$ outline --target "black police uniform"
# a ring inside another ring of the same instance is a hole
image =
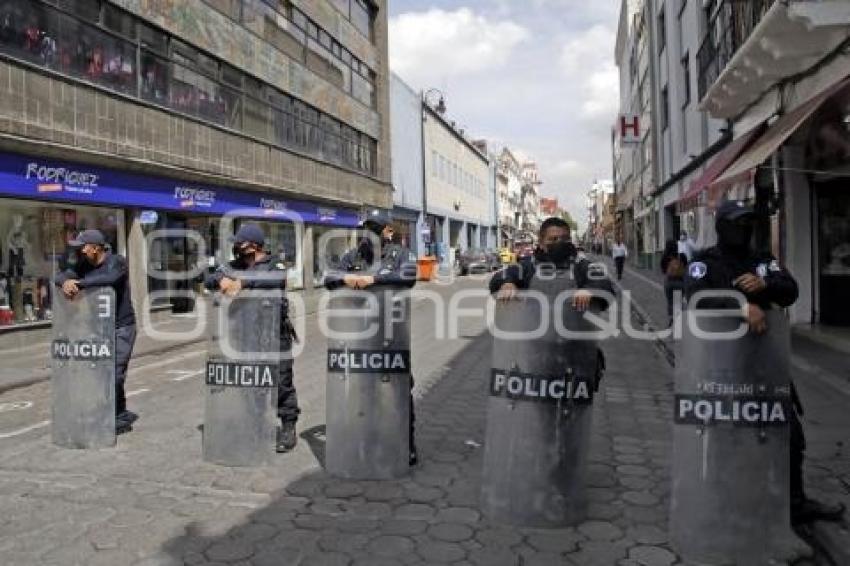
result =
[[[116,301],[115,365],[116,431],[120,433],[129,431],[137,416],[126,408],[125,384],[128,367],[136,339],[136,320],[131,298],[127,260],[121,256],[107,252],[102,263],[95,267],[81,257],[74,266],[67,266],[65,270],[57,274],[54,283],[60,288],[67,280],[77,280],[79,289],[110,287],[115,291]]]
[[[739,307],[739,303],[733,298],[701,298],[697,304],[690,305],[690,300],[697,292],[705,290],[735,290],[743,293],[748,303],[756,305],[766,311],[775,307],[784,308],[793,304],[798,296],[798,285],[793,277],[770,253],[753,251],[749,245],[749,238],[743,238],[742,242],[733,242],[733,237],[725,233],[724,223],[746,216],[752,217],[752,209],[740,201],[725,201],[718,209],[716,217],[718,237],[718,245],[696,252],[690,264],[684,281],[685,293],[690,308],[722,309]],[[805,498],[803,482],[803,456],[805,448],[805,438],[800,418],[803,414],[803,408],[792,382],[792,400],[795,410],[791,412],[790,425],[790,481],[792,512],[799,517],[802,505],[828,507]],[[744,293],[733,285],[733,281],[745,274],[752,274],[761,277],[767,286],[757,293]]]
[[[541,264],[555,264],[546,252],[538,248],[533,257],[522,258],[519,263],[510,265],[495,274],[489,282],[489,289],[492,294],[498,292],[505,283],[512,283],[520,289],[528,289],[538,269]],[[568,254],[566,260],[561,262],[559,267],[572,267],[577,289],[596,290],[614,294],[614,289],[611,280],[601,272],[598,276],[593,277],[589,276],[594,267],[586,257],[579,258],[575,246],[570,244],[571,250]],[[597,391],[606,366],[604,353],[601,349],[597,349],[597,363],[595,385]],[[603,298],[594,296],[591,301],[593,305],[604,311],[610,306]]]
[[[217,268],[215,272],[207,276],[205,283],[206,288],[214,291],[219,290],[220,282],[224,277],[242,280],[242,289],[257,290],[286,290],[286,272],[284,264],[269,255],[249,266],[245,266],[242,260],[236,259]],[[293,360],[290,355],[280,360],[277,408],[278,415],[283,424],[296,422],[300,413],[296,392],[293,381]],[[291,352],[292,343],[297,337],[289,317],[288,299],[282,293],[280,325],[280,352],[284,355]],[[251,273],[261,273],[267,275],[254,278]],[[268,276],[271,272],[275,276]]]
[[[324,283],[327,290],[334,290],[344,286],[344,274],[358,273],[373,275],[376,285],[393,285],[411,289],[416,283],[416,264],[412,261],[413,255],[407,248],[394,243],[382,244],[377,272],[372,273],[370,270],[375,260],[372,240],[368,238],[363,238],[357,247],[346,252],[332,271],[326,274]],[[411,374],[411,390],[409,398],[410,408],[409,448],[411,464],[415,464],[418,460],[414,437],[415,423],[414,405],[412,391],[414,379]]]

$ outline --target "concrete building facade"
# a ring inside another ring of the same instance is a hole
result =
[[[235,0],[145,2],[138,0],[5,0],[0,3],[0,20],[7,22],[0,37],[0,175],[0,233],[24,254],[5,270],[9,281],[14,322],[49,318],[49,278],[69,239],[81,228],[100,228],[115,250],[129,257],[135,301],[140,309],[149,307],[149,294],[168,304],[175,293],[196,288],[197,278],[179,274],[228,257],[221,217],[239,209],[265,226],[270,250],[290,266],[290,283],[297,288],[314,286],[318,237],[328,229],[354,227],[366,207],[391,208],[389,125],[389,74],[387,56],[387,9],[384,0],[288,0],[276,3]],[[184,236],[150,237],[163,229],[183,231]]]
[[[425,171],[425,190],[426,232],[444,267],[454,263],[454,254],[461,249],[486,247],[492,227],[493,204],[490,162],[487,154],[454,125],[427,104],[423,104],[423,140]]]
[[[423,139],[423,104],[421,95],[408,86],[397,74],[391,74],[390,93],[391,108],[390,112],[392,157],[391,172],[393,191],[393,206],[392,215],[396,223],[399,237],[402,243],[418,255],[425,255],[425,245],[423,237],[424,219],[423,210],[425,194]]]

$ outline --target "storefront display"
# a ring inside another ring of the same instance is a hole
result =
[[[231,258],[226,238],[240,222],[249,219],[262,225],[267,236],[267,251],[282,260],[289,269],[287,286],[291,289],[303,288],[305,281],[301,244],[305,228],[313,226],[317,234],[327,229],[357,227],[360,217],[357,210],[332,207],[263,193],[192,183],[165,177],[145,176],[76,163],[52,161],[18,154],[0,153],[0,237],[0,325],[50,318],[50,281],[68,241],[81,229],[98,228],[106,234],[115,249],[128,257],[129,262],[147,261],[148,293],[156,293],[151,302],[153,306],[170,304],[175,311],[191,310],[191,300],[178,304],[188,291],[202,292],[203,275]],[[124,250],[127,235],[126,222],[138,221],[144,236],[140,249]],[[35,284],[27,285],[28,278],[33,278]],[[175,231],[156,234],[160,230]]]
[[[123,212],[115,209],[48,204],[22,200],[4,199],[0,212],[0,288],[0,325],[4,326],[50,319],[52,315],[51,303],[54,289],[50,282],[59,269],[66,250],[66,244],[82,229],[96,228],[102,231],[113,250],[123,250],[123,243],[119,241],[119,235],[124,233],[123,224]]]

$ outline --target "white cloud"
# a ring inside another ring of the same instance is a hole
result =
[[[580,99],[577,104],[581,118],[600,124],[613,121],[619,104],[619,74],[614,62],[613,48],[615,41],[615,30],[612,26],[596,25],[566,41],[561,50],[560,59],[561,67],[566,78],[577,85]]]
[[[465,7],[451,12],[437,9],[427,11],[401,14],[390,19],[389,26],[390,56],[392,69],[413,83],[438,81],[447,77],[462,76],[496,69],[505,64],[514,49],[530,36],[528,30],[512,21],[493,21]]]

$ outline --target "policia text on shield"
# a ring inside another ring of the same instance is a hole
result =
[[[259,226],[248,223],[241,226],[232,240],[234,260],[218,268],[205,282],[206,288],[220,292],[213,318],[210,359],[206,369],[206,408],[204,434],[204,454],[206,459],[229,465],[246,465],[267,462],[274,447],[280,452],[291,450],[296,444],[296,422],[300,412],[293,382],[293,361],[291,351],[295,334],[288,316],[288,303],[285,296],[286,271],[284,267],[264,251],[265,236]],[[282,421],[275,440],[275,416]]]
[[[584,317],[584,310],[604,310],[608,305],[589,291],[611,292],[611,284],[607,277],[588,277],[588,271],[596,268],[578,255],[570,240],[569,226],[562,219],[550,218],[541,225],[540,244],[534,259],[510,267],[492,278],[489,289],[499,298],[494,324],[504,332],[531,334],[538,329],[541,319],[550,321],[542,337],[531,340],[509,340],[494,336],[483,471],[482,506],[490,521],[532,527],[559,527],[578,524],[585,520],[587,504],[584,479],[591,432],[593,395],[598,386],[602,357],[595,341],[567,339],[557,331],[558,325],[571,331],[586,332],[593,327]],[[573,293],[573,305],[555,310],[556,297],[563,293]],[[547,301],[526,300],[524,294],[529,291],[541,292]],[[542,316],[541,309],[549,309],[555,316]]]
[[[127,409],[124,384],[136,337],[136,321],[131,299],[127,261],[109,250],[104,236],[99,230],[83,230],[70,242],[64,269],[54,279],[61,291],[55,301],[53,330],[54,340],[50,350],[53,361],[52,381],[54,443],[65,446],[88,447],[114,445],[115,435],[130,431],[137,415]]]
[[[332,292],[327,310],[328,347],[326,405],[327,425],[326,469],[334,476],[358,479],[387,479],[405,475],[418,458],[414,441],[413,382],[410,359],[410,296],[406,291],[416,282],[416,265],[407,249],[392,242],[394,230],[386,214],[374,211],[362,224],[368,231],[355,248],[347,252],[338,264],[325,274],[325,286]],[[360,313],[375,313],[375,318]]]
[[[716,221],[718,245],[696,253],[684,281],[690,317],[696,311],[714,310],[717,316],[699,317],[698,333],[692,324],[686,324],[677,359],[670,525],[671,544],[685,560],[703,563],[762,564],[772,562],[793,562],[807,550],[791,529],[792,522],[839,518],[844,508],[812,500],[804,494],[802,469],[804,444],[800,402],[795,393],[790,371],[790,329],[782,308],[794,303],[798,294],[796,281],[770,254],[755,252],[750,246],[754,225],[754,211],[742,201],[724,201],[717,210]],[[711,290],[733,291],[737,296],[699,298],[701,292]],[[743,324],[747,332],[734,339],[713,339],[713,335],[731,334]]]

